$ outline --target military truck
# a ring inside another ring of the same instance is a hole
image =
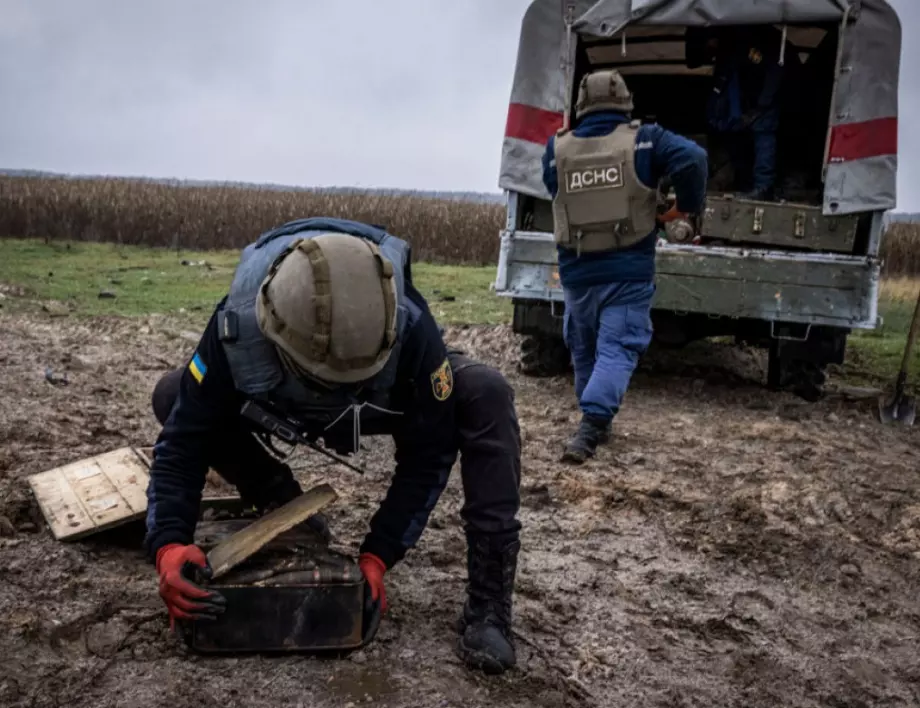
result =
[[[898,88],[901,30],[896,12],[883,0],[760,0],[756,2],[710,3],[697,0],[534,0],[524,15],[504,139],[499,183],[508,203],[495,285],[497,294],[514,300],[514,331],[525,335],[520,360],[525,374],[556,375],[571,366],[562,337],[564,303],[558,277],[550,196],[543,185],[541,160],[548,137],[573,121],[578,82],[587,71],[612,67],[621,71],[634,97],[633,119],[652,122],[700,142],[709,152],[710,176],[705,207],[688,228],[661,229],[657,254],[657,288],[652,315],[658,344],[678,347],[701,338],[726,336],[769,350],[767,384],[815,400],[822,394],[827,364],[843,362],[847,336],[855,329],[874,329],[878,324],[879,250],[885,212],[895,206]],[[770,25],[781,42],[780,60],[796,62],[791,105],[782,114],[779,140],[780,195],[772,201],[745,200],[733,188],[720,147],[707,132],[706,105],[712,89],[713,66],[693,57],[692,37],[711,28],[740,28]]]

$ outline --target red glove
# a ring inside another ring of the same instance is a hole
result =
[[[666,212],[658,217],[658,220],[662,223],[668,223],[677,219],[684,218],[687,216],[685,213],[678,211],[676,204]]]
[[[166,604],[170,618],[170,629],[174,629],[175,619],[197,620],[202,619],[213,619],[225,609],[225,599],[218,593],[205,590],[188,578],[194,567],[198,567],[200,575],[206,578],[210,577],[211,571],[204,553],[198,546],[174,543],[165,545],[157,551],[156,566],[159,577],[159,594]]]
[[[386,596],[383,578],[387,570],[383,561],[375,555],[370,553],[364,553],[359,556],[358,564],[370,588],[372,600],[377,601],[379,597],[381,612],[385,612],[387,608]]]

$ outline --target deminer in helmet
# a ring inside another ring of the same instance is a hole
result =
[[[634,101],[621,74],[615,70],[599,70],[584,76],[579,86],[573,127],[550,137],[543,157],[544,183],[553,199],[554,232],[558,255],[559,274],[565,300],[564,337],[575,369],[575,391],[582,413],[581,423],[564,450],[562,461],[578,464],[595,455],[598,445],[608,442],[613,420],[622,405],[633,371],[652,339],[651,306],[655,290],[655,256],[659,224],[701,211],[705,196],[708,162],[705,150],[693,142],[656,124],[641,125],[630,120]],[[659,181],[668,176],[676,192],[676,203],[665,215],[657,216]]]
[[[448,349],[425,301],[411,282],[409,245],[380,228],[345,220],[314,218],[291,222],[266,233],[243,251],[227,296],[219,303],[187,365],[162,377],[153,393],[153,410],[163,427],[156,444],[149,485],[146,548],[160,578],[160,592],[172,620],[193,621],[222,612],[227,600],[182,575],[188,562],[208,570],[206,558],[193,539],[206,472],[210,467],[238,489],[243,500],[263,513],[303,493],[290,468],[261,444],[266,432],[239,413],[248,401],[298,422],[306,437],[339,454],[355,452],[363,436],[390,435],[395,443],[395,468],[389,490],[370,522],[357,560],[374,600],[386,610],[385,576],[416,544],[460,454],[465,503],[461,513],[468,545],[468,590],[457,627],[458,652],[469,667],[498,674],[516,663],[511,631],[512,596],[519,545],[520,434],[512,389],[498,371]],[[328,535],[327,520],[319,513],[308,521],[316,531]]]

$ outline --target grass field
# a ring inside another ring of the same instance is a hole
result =
[[[410,242],[417,261],[453,265],[486,265],[497,262],[499,242],[497,235],[504,225],[505,215],[503,204],[370,191],[349,193],[305,190],[286,190],[228,185],[184,186],[133,179],[109,178],[75,179],[56,177],[24,177],[0,176],[0,232],[4,237],[34,238],[47,242],[93,242],[194,249],[241,248],[265,230],[294,219],[313,216],[345,218],[380,225]],[[884,235],[880,251],[886,276],[920,275],[920,224],[892,223]]]
[[[848,380],[872,383],[893,380],[900,366],[910,324],[920,289],[920,278],[896,278],[883,281],[880,293],[879,309],[884,323],[876,330],[865,332],[856,331],[849,340],[849,353],[844,367]],[[916,382],[920,379],[920,346],[915,346],[911,362],[911,381]]]
[[[238,250],[200,251],[180,251],[108,244],[0,239],[0,303],[5,311],[40,310],[61,316],[90,317],[98,315],[138,316],[156,313],[188,316],[191,324],[203,324],[226,290],[238,258]],[[499,324],[511,321],[511,302],[492,293],[491,286],[495,273],[495,266],[454,266],[419,263],[413,265],[414,278],[440,324]],[[920,282],[910,277],[884,280],[879,305],[885,323],[875,331],[853,333],[843,374],[854,383],[883,383],[893,378],[899,366]],[[920,377],[920,355],[914,354],[912,374]],[[100,298],[100,292],[115,296]]]
[[[227,289],[239,256],[236,250],[197,252],[78,242],[53,242],[49,244],[34,240],[0,239],[0,289],[4,309],[44,309],[54,314],[80,316],[110,315],[135,316],[153,313],[186,314],[195,319],[205,320]],[[494,267],[466,267],[413,263],[414,281],[428,300],[434,316],[443,324],[497,324],[510,321],[511,303],[493,294],[489,288],[495,274]],[[116,296],[99,298],[102,292]]]

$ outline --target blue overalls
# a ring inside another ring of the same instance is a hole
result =
[[[741,40],[720,52],[715,61],[713,89],[707,107],[708,122],[713,130],[726,135],[739,191],[750,191],[759,197],[771,195],[776,179],[777,137],[780,115],[780,91],[785,73],[779,63],[780,34],[769,33],[761,37],[755,37],[750,41]],[[746,138],[753,144],[753,162],[747,160],[748,148]],[[744,179],[750,171],[751,180]]]
[[[650,313],[654,290],[656,235],[656,229],[631,249],[579,254],[574,250],[558,247],[559,274],[565,297],[564,336],[573,360],[576,393],[583,413],[608,425],[620,408],[632,375],[652,336]],[[655,189],[663,176],[670,176],[677,196],[678,209],[690,213],[700,212],[704,201],[708,164],[706,152],[694,142],[654,124],[640,127],[636,139],[635,165],[638,177],[643,184]],[[584,116],[572,132],[577,138],[610,134],[619,124],[629,121],[627,115],[612,111],[599,111]],[[558,188],[555,160],[555,140],[551,136],[543,158],[544,184],[554,198]]]

